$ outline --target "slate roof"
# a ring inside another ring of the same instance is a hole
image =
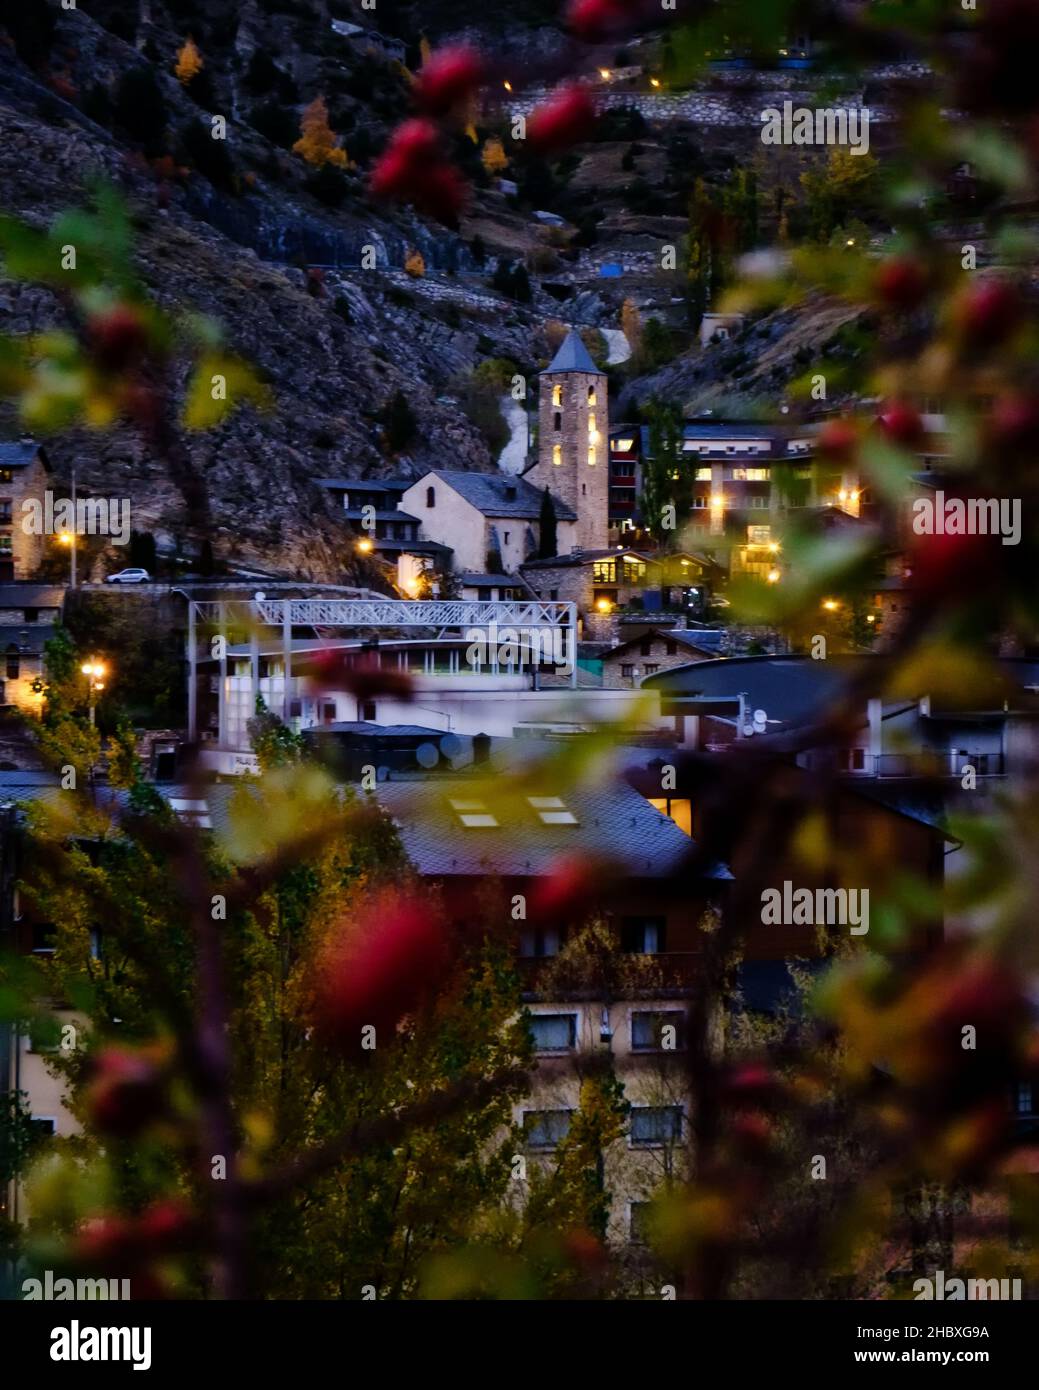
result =
[[[540,375],[572,371],[600,375],[606,375],[595,364],[577,331],[571,329],[557,351],[545,372]]]
[[[700,646],[687,630],[652,627],[620,643],[603,653],[603,658],[614,657],[625,652],[645,641],[661,640],[673,642],[687,650],[712,653],[713,657],[714,646]]]
[[[62,608],[66,590],[60,585],[10,582],[0,584],[0,609],[21,608]]]
[[[30,465],[40,451],[39,446],[33,441],[8,441],[0,443],[0,467],[20,467]]]
[[[375,513],[375,521],[404,521],[419,524],[419,519],[402,510],[377,509]],[[345,509],[339,514],[348,520],[364,519],[365,512],[361,506]]]
[[[502,796],[490,798],[483,782],[469,777],[432,777],[417,781],[388,781],[377,784],[374,795],[395,821],[406,852],[421,874],[436,877],[496,874],[515,877],[547,875],[556,869],[560,860],[574,854],[606,859],[627,876],[661,878],[671,874],[691,851],[692,840],[632,788],[621,782],[546,788],[539,794],[559,797],[578,824],[544,824],[524,796],[506,790]],[[484,802],[499,822],[495,827],[467,828],[449,802],[451,798]],[[728,877],[727,871],[719,869],[709,877]]]
[[[9,645],[15,646],[21,655],[42,655],[45,643],[54,637],[54,626],[47,624],[38,625],[34,624],[14,624],[0,626],[0,652],[4,652]]]
[[[740,693],[746,693],[751,709],[763,708],[770,719],[793,725],[809,722],[824,711],[831,698],[850,675],[876,656],[835,656],[824,662],[814,661],[808,657],[750,657],[722,658],[674,668],[645,678],[642,687],[660,691],[662,699],[695,697],[736,699]]]
[[[459,582],[463,587],[503,587],[524,589],[523,581],[515,577],[498,573],[464,572],[458,576]]]
[[[612,548],[578,551],[547,558],[524,561],[520,568],[525,569],[542,567],[546,568],[571,567],[587,565],[599,560],[627,557],[634,557],[650,565],[659,565],[660,561],[654,557],[633,550]],[[559,513],[559,505],[557,501],[557,516]]]
[[[537,519],[540,515],[542,490],[516,476],[437,469],[429,475],[441,480],[486,516],[496,518],[511,517],[525,519]],[[557,520],[574,521],[577,514],[559,498],[553,498]]]

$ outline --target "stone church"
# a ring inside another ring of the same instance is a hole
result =
[[[605,550],[608,546],[608,495],[609,481],[607,377],[595,365],[578,333],[572,329],[539,379],[539,430],[538,457],[522,477],[540,490],[547,487],[553,497],[576,515],[572,544],[584,551]]]

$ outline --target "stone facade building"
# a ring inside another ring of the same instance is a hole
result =
[[[537,460],[523,476],[540,491],[547,487],[555,499],[577,516],[573,544],[585,551],[605,549],[609,544],[608,515],[609,474],[607,377],[595,365],[577,332],[571,329],[549,366],[539,377],[539,447]],[[567,553],[560,538],[557,548],[560,554]]]
[[[44,452],[34,441],[24,438],[20,441],[0,443],[0,582],[15,579],[28,579],[34,576],[44,556],[46,537],[26,530],[22,525],[25,515],[22,504],[26,499],[35,499],[43,506],[50,468]]]
[[[697,647],[688,634],[652,628],[605,653],[602,659],[603,687],[609,689],[629,689],[639,687],[645,677],[693,662],[714,659],[715,652]]]
[[[430,471],[404,492],[400,507],[420,521],[424,537],[452,549],[456,573],[482,573],[492,568],[514,575],[525,560],[537,553],[542,490],[526,479],[500,473],[494,474],[437,469]],[[575,544],[575,512],[556,496],[557,545],[568,552]]]

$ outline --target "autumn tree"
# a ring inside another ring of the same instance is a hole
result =
[[[637,306],[630,297],[626,297],[622,305],[620,319],[620,326],[628,343],[632,356],[638,358],[641,345],[642,329],[641,315]]]
[[[415,248],[409,248],[406,254],[404,262],[404,269],[409,276],[416,279],[421,278],[425,272],[425,261],[420,251]]]
[[[501,176],[510,164],[500,139],[493,135],[485,141],[481,154],[481,161],[486,172],[492,177]]]
[[[183,86],[189,85],[194,77],[201,71],[204,65],[204,60],[192,37],[190,35],[179,51],[175,68],[176,76]]]
[[[347,168],[349,164],[347,152],[340,146],[338,137],[330,129],[327,106],[323,97],[319,94],[305,109],[301,118],[301,136],[293,146],[293,151],[301,156],[308,163],[318,168],[330,164],[339,168]]]

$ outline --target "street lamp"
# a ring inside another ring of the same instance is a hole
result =
[[[106,665],[97,658],[84,663],[81,667],[81,673],[88,678],[89,694],[89,717],[91,726],[95,725],[96,702],[95,698],[97,693],[104,690],[105,684],[102,678],[106,673]]]
[[[74,589],[76,585],[77,553],[76,538],[74,533],[66,531],[58,534],[57,539],[59,544],[68,548],[70,552],[70,587]]]

